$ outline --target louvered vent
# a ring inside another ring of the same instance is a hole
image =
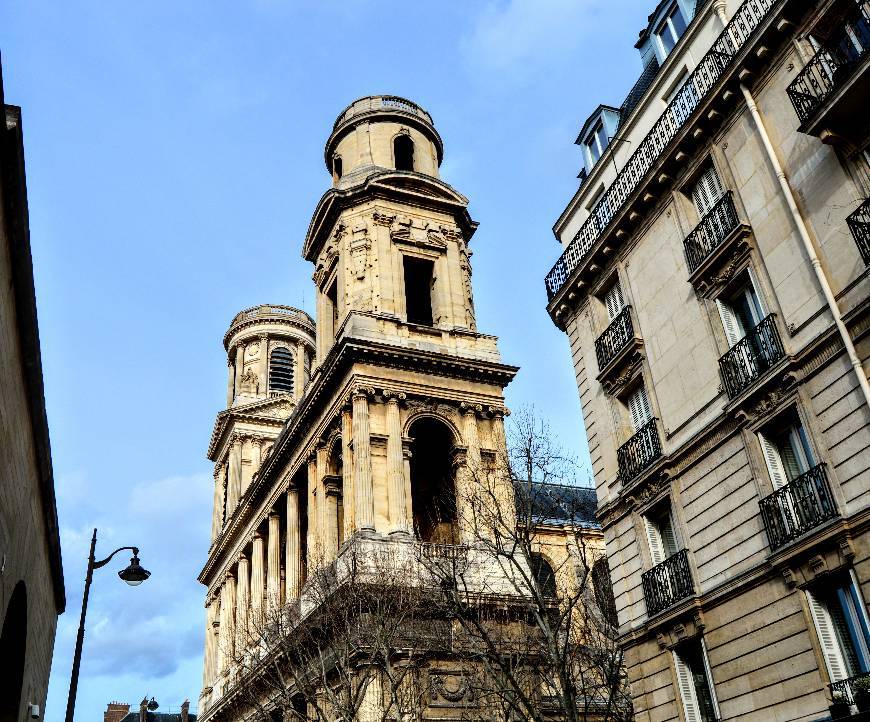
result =
[[[282,347],[278,347],[272,352],[270,357],[269,372],[269,393],[292,393],[294,385],[294,363],[292,351]]]

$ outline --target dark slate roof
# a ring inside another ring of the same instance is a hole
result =
[[[599,527],[596,517],[596,496],[594,488],[534,482],[530,486],[528,482],[520,480],[514,480],[518,515],[522,516],[528,507],[529,496],[531,503],[531,516],[534,523],[571,524],[579,526]]]
[[[181,722],[182,716],[180,712],[154,712],[148,711],[146,714],[147,722]],[[139,710],[129,712],[120,722],[139,722]],[[189,713],[187,717],[188,722],[195,722],[197,717],[196,713]]]

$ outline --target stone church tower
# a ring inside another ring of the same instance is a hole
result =
[[[314,569],[332,563],[360,545],[446,546],[471,542],[461,509],[472,482],[471,469],[492,467],[505,451],[503,390],[518,370],[502,363],[495,337],[478,332],[473,302],[469,243],[477,226],[468,213],[468,200],[438,177],[444,146],[429,114],[414,103],[394,96],[372,96],[355,101],[338,116],[325,147],[325,161],[333,183],[316,206],[301,253],[312,265],[317,297],[316,327],[304,312],[280,306],[263,306],[238,314],[223,341],[229,353],[228,409],[219,413],[208,453],[216,465],[213,541],[199,579],[206,586],[207,634],[201,720],[232,719],[232,646],[239,643],[238,629],[268,604],[287,604],[305,596],[306,580]],[[455,504],[443,503],[452,494]]]

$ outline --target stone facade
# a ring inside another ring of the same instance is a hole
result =
[[[408,100],[379,95],[356,101],[340,115],[326,144],[325,160],[334,182],[316,207],[302,253],[313,265],[317,299],[317,324],[294,308],[262,307],[238,314],[223,342],[229,353],[228,408],[219,414],[208,455],[216,464],[213,542],[199,579],[206,587],[207,638],[200,712],[203,720],[234,719],[233,645],[238,653],[239,629],[268,607],[299,609],[302,617],[316,611],[310,584],[316,572],[332,569],[341,574],[351,559],[369,560],[385,552],[420,565],[422,559],[474,558],[474,532],[465,524],[481,470],[493,483],[506,511],[514,508],[513,486],[493,471],[506,454],[503,390],[518,370],[502,362],[495,337],[477,331],[472,293],[470,240],[476,228],[464,197],[437,177],[443,144],[427,112]],[[445,658],[430,669],[432,719],[455,719],[465,707],[467,690]],[[272,395],[272,348],[296,348],[293,392]],[[373,682],[368,688],[359,719],[381,719],[383,702]],[[564,555],[566,528],[555,521],[539,545]],[[482,566],[480,575],[490,593],[511,594],[508,584]],[[586,531],[590,552],[601,552],[601,531],[592,523]]]
[[[0,457],[3,466],[0,484],[0,668],[0,721],[11,722],[30,720],[33,705],[43,714],[58,615],[64,611],[65,598],[49,439],[45,407],[29,236],[21,114],[20,107],[5,105],[0,84],[0,106],[4,113],[0,136],[0,336]]]
[[[867,249],[870,232],[866,106],[870,14],[866,3],[718,0],[706,3],[660,3],[638,43],[647,65],[642,78],[618,112],[618,129],[553,228],[566,250],[547,278],[550,315],[570,340],[637,720],[812,720],[826,717],[829,707],[854,712],[860,696],[855,679],[869,671],[866,599],[870,598],[870,492],[870,393],[864,364],[870,354]],[[662,37],[678,29],[670,53]],[[577,141],[591,154],[588,132]],[[832,71],[844,51],[850,62]]]

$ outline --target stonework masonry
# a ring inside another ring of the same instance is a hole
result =
[[[857,711],[862,680],[869,671],[866,599],[870,599],[870,413],[866,369],[870,346],[868,170],[867,86],[868,10],[866,2],[723,1],[703,3],[660,3],[638,45],[648,64],[642,82],[621,108],[595,112],[617,114],[618,130],[553,228],[565,251],[547,279],[549,313],[569,340],[589,446],[637,720],[810,720],[827,718],[830,710]],[[660,33],[675,27],[672,12],[679,12],[687,26],[667,55]],[[850,64],[831,72],[844,51]],[[587,134],[577,140],[588,154]]]

